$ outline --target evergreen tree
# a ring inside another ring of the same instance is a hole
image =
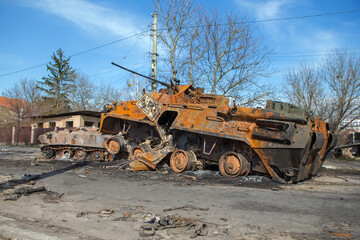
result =
[[[69,64],[70,58],[66,58],[62,49],[59,49],[51,56],[52,60],[47,65],[47,69],[50,73],[45,77],[42,78],[43,81],[39,82],[40,84],[39,88],[45,92],[46,94],[45,98],[51,101],[54,108],[55,108],[53,112],[69,111],[69,103],[70,101],[68,97],[74,90],[75,86],[74,82],[76,78],[77,74],[76,73]]]

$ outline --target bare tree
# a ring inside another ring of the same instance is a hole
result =
[[[327,55],[321,66],[322,70],[321,77],[327,84],[329,88],[330,94],[333,100],[331,110],[329,113],[329,122],[331,129],[335,132],[339,132],[348,126],[354,120],[360,118],[360,56],[356,51],[344,48],[345,49],[338,49]],[[344,120],[349,120],[344,125]]]
[[[206,12],[204,8],[190,0],[165,0],[159,2],[159,15],[160,29],[164,29],[160,32],[160,38],[164,46],[163,51],[165,55],[164,59],[166,64],[163,67],[163,73],[169,68],[173,78],[179,77],[192,84],[199,84],[204,85],[205,89],[209,92],[226,96],[236,100],[240,103],[250,104],[269,95],[271,89],[258,83],[257,79],[267,75],[268,71],[268,59],[269,51],[264,47],[260,37],[252,32],[251,26],[245,23],[245,19],[234,17],[229,14],[223,17],[217,12]],[[248,92],[250,87],[253,92]]]
[[[143,78],[140,78],[136,75],[135,74],[131,74],[127,80],[127,85],[124,90],[124,99],[122,100],[136,100],[140,98],[143,94],[143,90],[146,89],[148,82],[149,81]]]
[[[2,123],[5,123],[5,125],[18,123],[28,119],[28,117],[36,116],[43,113],[43,109],[41,105],[41,91],[37,88],[35,80],[31,80],[24,78],[14,84],[11,88],[7,89],[3,95],[5,98],[5,103],[8,107],[2,108]]]
[[[42,112],[41,111],[39,104],[41,100],[41,90],[37,88],[37,82],[34,80],[32,80],[25,78],[17,82],[10,88],[6,90],[4,96],[9,98],[8,104],[11,106],[10,111],[14,111],[18,112],[20,108],[23,109],[23,116],[34,116]]]
[[[358,53],[349,49],[338,49],[327,55],[321,63],[316,66],[308,65],[304,63],[297,69],[290,70],[285,76],[286,88],[285,94],[290,102],[306,110],[312,111],[317,115],[328,121],[331,131],[338,133],[349,125],[353,121],[360,118],[360,57]]]
[[[202,22],[201,16],[204,14],[199,5],[195,4],[190,0],[164,0],[162,1],[157,1],[159,14],[158,15],[160,31],[159,29],[159,35],[163,48],[163,53],[166,56],[161,58],[165,61],[165,68],[170,68],[172,78],[177,78],[177,75],[187,82],[193,84],[202,78],[199,75],[200,71],[196,71],[196,66],[199,62],[207,50],[202,39],[204,30],[201,26]]]
[[[77,70],[77,75],[74,82],[75,86],[74,90],[72,94],[71,103],[71,107],[72,111],[82,111],[86,110],[93,111],[102,111],[105,105],[117,100],[117,102],[124,101],[126,97],[127,91],[123,91],[109,84],[100,83],[99,86],[95,85],[86,74],[80,73]]]
[[[94,104],[91,108],[91,110],[97,111],[101,111],[103,110],[105,105],[109,104],[115,101],[119,103],[120,101],[124,101],[124,94],[121,90],[110,85],[100,84],[100,87],[95,91],[94,92],[94,101],[93,99]]]
[[[304,62],[296,69],[294,68],[288,71],[285,76],[285,94],[289,102],[305,110],[313,112],[315,115],[320,116],[325,119],[327,119],[327,111],[329,106],[329,99],[326,99],[326,95],[325,91],[324,84],[320,76],[319,68],[314,65],[310,65]]]
[[[268,56],[270,52],[263,45],[260,38],[255,36],[249,24],[246,24],[245,18],[240,18],[234,17],[228,14],[223,18],[216,12],[206,19],[206,28],[205,33],[207,46],[209,49],[204,60],[206,79],[210,87],[211,93],[219,94],[250,103],[252,99],[243,99],[243,95],[238,94],[245,90],[249,85],[257,87],[257,89],[254,100],[257,100],[267,94],[262,87],[257,81],[258,77],[265,77],[269,72]]]
[[[95,102],[94,104],[94,92],[96,92],[96,88],[94,84],[90,81],[89,77],[84,74],[80,73],[77,73],[77,75],[75,79],[74,78],[74,83],[75,87],[73,92],[72,95],[71,107],[73,111],[76,111],[89,110],[93,109],[96,104]]]

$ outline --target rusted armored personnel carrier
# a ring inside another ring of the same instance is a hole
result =
[[[134,170],[142,170],[155,169],[165,162],[169,164],[173,171],[178,172],[189,170],[202,169],[207,164],[218,164],[221,174],[228,177],[235,177],[251,173],[266,174],[277,180],[298,182],[314,175],[320,170],[328,152],[334,147],[337,137],[331,134],[326,123],[304,111],[286,103],[268,101],[265,109],[229,106],[229,99],[222,96],[204,93],[204,89],[195,88],[191,85],[180,86],[175,83],[168,84],[159,82],[167,87],[155,93],[145,94],[137,101],[121,102],[108,108],[108,112],[103,114],[100,128],[100,132],[112,135],[104,144],[108,152],[114,155],[120,152],[129,152],[130,168]],[[117,66],[134,73],[134,72],[112,63]]]

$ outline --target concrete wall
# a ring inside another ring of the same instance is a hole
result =
[[[67,126],[67,122],[73,122],[73,127],[76,128],[83,127],[85,126],[85,122],[91,122],[93,127],[98,127],[100,122],[100,118],[88,116],[78,115],[73,115],[71,116],[67,116],[48,118],[44,118],[35,120],[35,122],[31,125],[38,128],[40,127],[44,128],[48,128],[52,127],[50,123],[55,121],[55,127],[64,128],[68,127]],[[92,126],[87,126],[90,127]]]

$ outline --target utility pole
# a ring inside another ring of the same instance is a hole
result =
[[[19,142],[19,132],[20,120],[21,116],[22,118],[23,108],[20,108],[18,111],[18,116],[17,131],[17,141],[16,146],[18,146]]]
[[[154,20],[153,33],[153,45],[152,62],[151,66],[152,70],[152,78],[156,80],[157,80],[157,3],[156,6],[155,12],[153,15]],[[156,92],[157,88],[157,83],[154,81],[152,81],[151,86],[151,92]]]

